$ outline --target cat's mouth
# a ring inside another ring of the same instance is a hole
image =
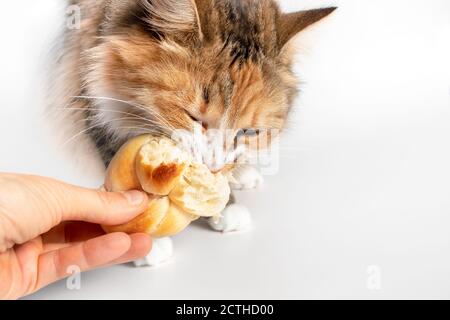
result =
[[[190,132],[183,130],[178,130],[174,131],[171,138],[178,146],[182,150],[191,155],[195,162],[206,165],[210,170],[210,171],[215,173],[232,169],[241,156],[245,153],[246,149],[245,145],[236,143],[234,130],[208,130],[196,123],[194,132]]]

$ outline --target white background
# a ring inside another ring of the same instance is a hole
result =
[[[290,1],[282,1],[284,9],[291,10],[337,3],[340,8],[332,17],[300,38],[297,71],[304,83],[281,153],[281,165],[279,175],[267,178],[266,186],[259,191],[240,193],[239,198],[252,209],[255,219],[255,228],[252,232],[230,235],[212,233],[201,225],[196,225],[175,239],[176,259],[158,269],[137,269],[121,266],[83,274],[81,291],[69,291],[62,281],[31,297],[35,299],[130,298],[154,299],[247,298],[450,298],[450,2],[446,0],[408,1],[404,0]],[[101,184],[101,176],[83,165],[67,161],[66,150],[54,142],[55,133],[48,127],[49,117],[43,112],[42,89],[47,54],[62,19],[61,0],[4,1],[0,13],[0,33],[2,44],[0,52],[0,171],[24,172],[50,176],[92,188]],[[370,266],[381,272],[381,288],[370,291]]]

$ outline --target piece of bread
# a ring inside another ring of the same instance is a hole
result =
[[[210,217],[219,216],[229,201],[230,189],[227,178],[220,173],[212,174],[205,165],[194,163],[189,155],[178,148],[174,142],[166,138],[162,138],[146,135],[132,139],[122,147],[112,161],[108,169],[105,184],[106,191],[119,192],[135,189],[147,192],[150,198],[148,210],[127,224],[116,226],[103,226],[105,232],[146,233],[154,237],[164,237],[173,235],[182,231],[193,221],[201,217]]]
[[[143,190],[150,194],[163,196],[168,195],[180,181],[189,164],[189,156],[178,149],[173,141],[163,138],[157,139],[151,137],[141,148],[136,157],[136,173]]]
[[[206,166],[198,164],[191,164],[186,170],[182,178],[169,195],[170,200],[175,204],[191,214],[202,217],[218,216],[225,208],[229,200],[230,193],[230,189],[228,181],[222,174],[212,174]]]

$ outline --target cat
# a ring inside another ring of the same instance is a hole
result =
[[[204,133],[212,129],[227,131],[248,145],[265,130],[282,133],[298,90],[297,80],[292,70],[294,53],[292,42],[296,35],[333,12],[335,7],[309,10],[285,14],[274,0],[70,0],[70,8],[77,8],[80,15],[79,27],[66,30],[56,69],[55,93],[59,98],[58,105],[66,105],[73,122],[82,124],[77,137],[82,134],[91,140],[106,167],[120,147],[130,138],[145,133],[151,133],[171,136],[174,130],[192,131],[200,122]],[[251,219],[247,209],[231,201],[219,220],[209,224],[217,231],[235,231],[250,226]],[[264,181],[257,169],[242,163],[233,173],[234,179],[232,185],[236,190],[258,187]],[[136,264],[155,265],[168,259],[172,253],[172,242],[168,239],[156,240],[150,257]],[[206,163],[213,171],[221,170],[226,164],[225,158],[234,162],[239,155],[230,156],[230,150],[223,150],[224,159]]]

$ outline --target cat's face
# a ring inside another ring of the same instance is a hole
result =
[[[126,10],[114,9],[101,41],[87,56],[90,60],[89,89],[91,95],[113,97],[130,103],[115,103],[116,110],[99,116],[117,135],[127,135],[156,130],[169,136],[181,129],[191,133],[200,123],[206,136],[208,131],[221,136],[227,141],[235,141],[238,137],[241,146],[255,146],[254,140],[261,134],[270,135],[256,146],[265,149],[275,134],[283,130],[296,90],[296,80],[291,70],[291,59],[288,41],[301,30],[330,13],[333,9],[328,9],[304,12],[295,16],[282,14],[272,0],[221,0],[154,0],[149,1],[131,1]],[[240,154],[235,152],[236,143],[223,147],[223,139],[212,139],[216,145],[210,147],[224,149],[224,159],[215,159],[215,163],[206,163],[216,170]]]

